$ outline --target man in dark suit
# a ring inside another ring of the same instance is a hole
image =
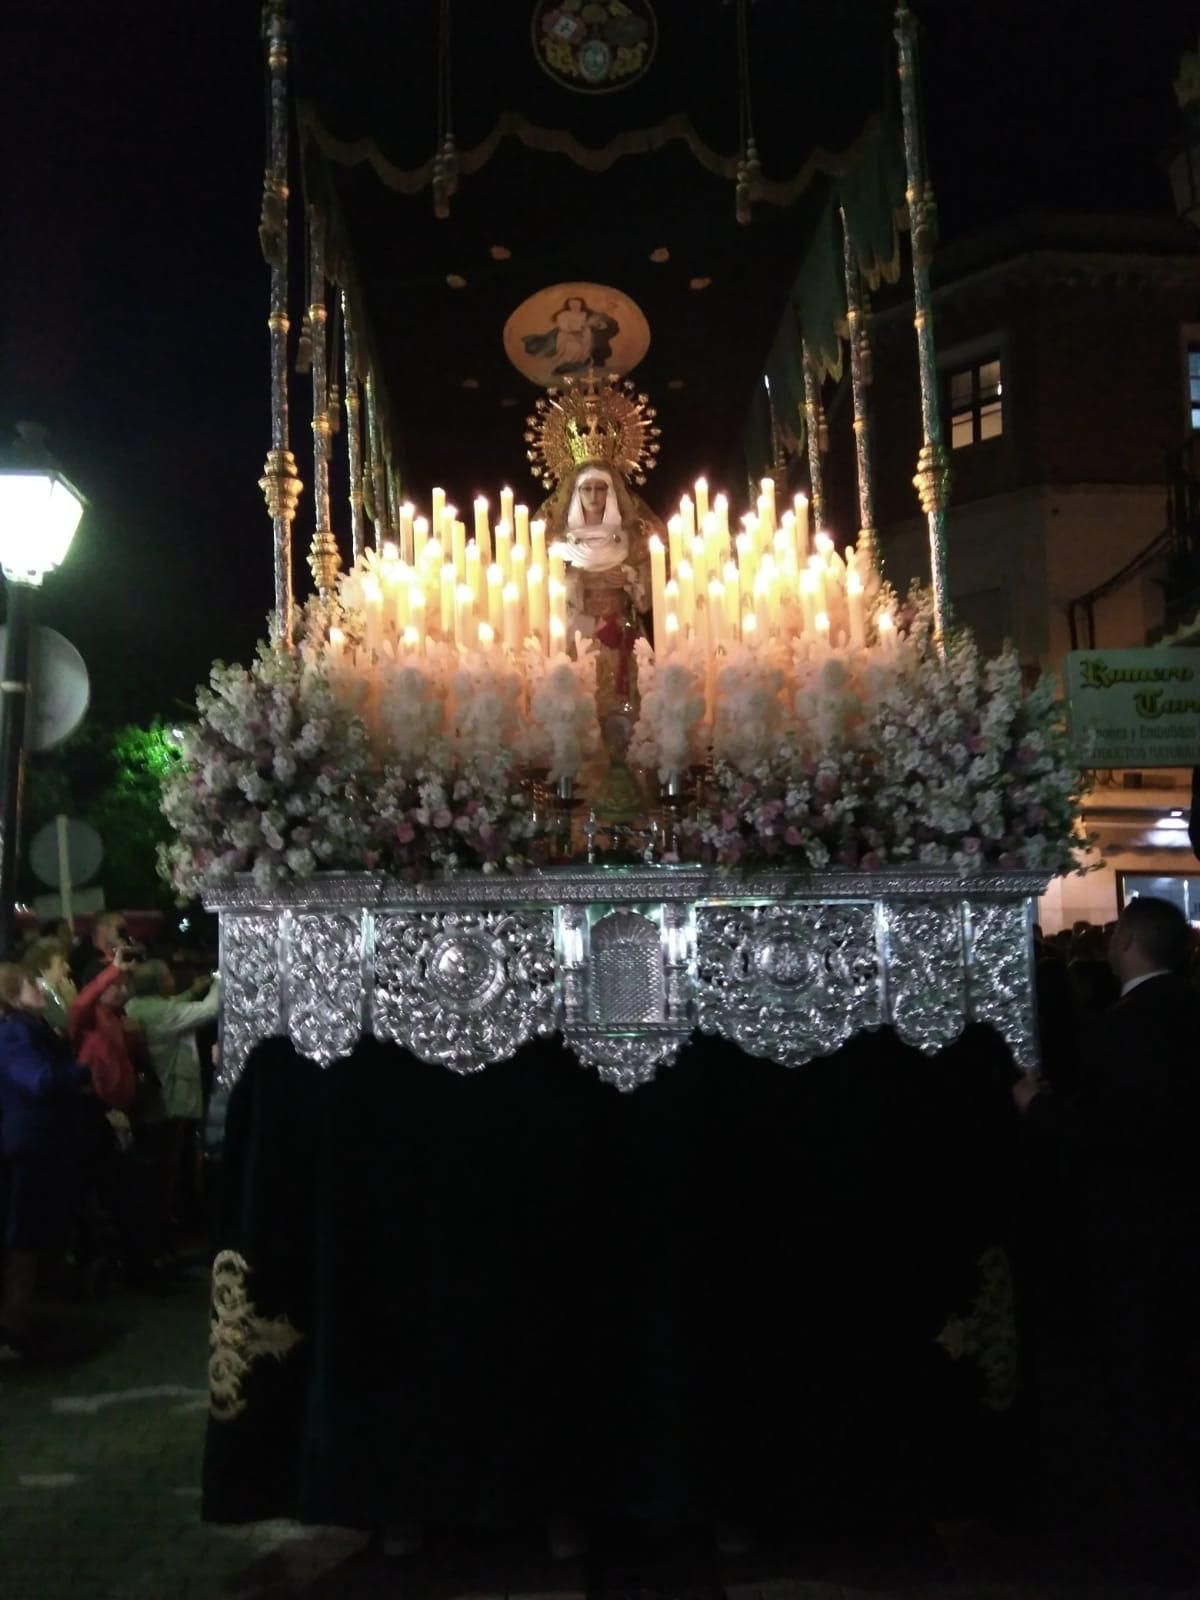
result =
[[[1182,975],[1192,933],[1180,909],[1161,898],[1137,897],[1124,909],[1112,936],[1109,956],[1122,993],[1083,1042],[1082,1069],[1076,1093],[1051,1095],[1037,1078],[1018,1082],[1013,1095],[1032,1127],[1060,1139],[1083,1295],[1080,1335],[1095,1366],[1107,1436],[1112,1507],[1139,1552],[1160,1552],[1167,1543],[1187,1542],[1194,1499],[1198,1412],[1196,1327],[1200,1312],[1200,1165],[1196,1145],[1200,1108],[1200,998]]]

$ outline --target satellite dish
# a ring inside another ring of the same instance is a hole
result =
[[[88,708],[90,696],[89,676],[82,656],[68,640],[53,629],[38,626],[32,639],[30,669],[31,693],[27,716],[26,745],[30,750],[45,751],[62,742],[80,725]],[[0,660],[3,656],[6,629],[0,626]]]
[[[87,823],[74,819],[67,819],[65,828],[66,840],[66,862],[69,880],[73,884],[83,884],[95,874],[103,859],[103,845],[99,833]],[[29,851],[30,865],[41,882],[56,888],[62,885],[61,864],[57,821],[51,821],[43,826],[32,839]]]

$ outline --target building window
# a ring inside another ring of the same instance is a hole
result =
[[[1000,436],[1003,430],[1001,361],[998,356],[949,372],[949,388],[952,449],[957,449]]]
[[[1187,346],[1187,372],[1189,425],[1192,432],[1200,432],[1200,342],[1190,341]]]

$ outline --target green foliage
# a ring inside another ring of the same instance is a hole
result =
[[[98,877],[109,905],[170,908],[173,900],[156,873],[157,846],[169,836],[160,808],[161,783],[181,759],[169,725],[157,718],[147,726],[132,724],[108,728],[90,719],[78,733],[51,752],[30,756],[25,787],[21,893],[27,897],[47,891],[31,874],[27,864],[27,841],[59,812],[88,822],[99,833],[104,845],[104,860]]]

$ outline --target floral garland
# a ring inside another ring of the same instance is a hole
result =
[[[1075,851],[1085,844],[1077,823],[1084,778],[1070,750],[1054,682],[1048,675],[1026,694],[1019,659],[1010,645],[996,659],[984,660],[969,632],[956,632],[938,653],[927,601],[914,593],[909,602],[906,630],[888,653],[840,651],[804,666],[791,711],[776,718],[774,706],[738,709],[738,695],[762,700],[764,684],[752,680],[743,688],[727,668],[727,725],[743,730],[734,742],[716,752],[711,798],[684,821],[681,851],[726,865],[776,861],[804,870],[831,866],[869,870],[891,865],[1028,868],[1060,873],[1076,869]]]

